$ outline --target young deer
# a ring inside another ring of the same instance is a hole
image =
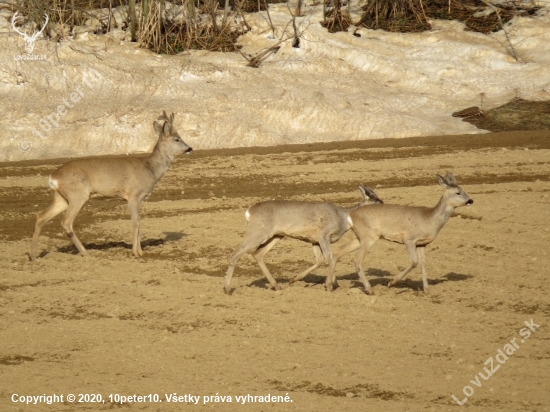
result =
[[[174,113],[169,118],[164,110],[162,115],[157,119],[165,122],[161,124],[156,121],[152,124],[159,137],[158,141],[152,153],[147,157],[101,158],[78,159],[65,164],[52,173],[49,179],[49,185],[54,191],[54,199],[50,207],[38,215],[31,244],[30,255],[31,260],[35,260],[37,256],[37,243],[42,227],[55,216],[66,210],[62,226],[83,257],[87,255],[86,250],[73,231],[73,223],[76,216],[92,194],[96,194],[107,197],[120,197],[127,200],[133,225],[133,244],[132,251],[135,257],[142,256],[139,227],[140,219],[140,202],[150,195],[155,185],[168,169],[175,156],[184,153],[189,153],[193,150],[179,136],[173,125]]]
[[[263,262],[263,257],[277,242],[286,236],[308,242],[312,244],[316,260],[315,264],[291,280],[290,284],[302,279],[323,263],[323,257],[327,260],[332,271],[332,255],[330,244],[339,240],[351,227],[349,219],[349,210],[329,203],[315,203],[296,201],[275,200],[260,202],[250,207],[245,214],[249,227],[248,235],[244,241],[234,252],[230,259],[229,265],[225,279],[224,290],[227,295],[231,293],[230,283],[236,263],[246,253],[251,251],[266,278],[274,289],[281,290],[279,286]],[[371,188],[359,186],[364,200],[357,207],[370,203],[383,203]],[[325,285],[328,291],[332,290],[332,275],[328,274]]]
[[[384,204],[364,206],[351,211],[352,228],[359,241],[354,240],[338,250],[333,260],[334,264],[343,255],[359,249],[354,262],[358,274],[368,294],[373,294],[372,288],[366,278],[362,265],[365,256],[373,244],[380,238],[405,245],[412,264],[389,282],[389,287],[393,286],[419,264],[423,275],[423,286],[424,292],[428,293],[428,284],[425,263],[425,247],[435,240],[439,232],[453,213],[455,208],[470,205],[474,202],[458,184],[453,175],[449,171],[445,177],[437,176],[439,182],[445,189],[439,202],[434,208]]]

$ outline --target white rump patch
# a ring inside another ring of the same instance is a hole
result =
[[[53,179],[50,175],[48,182],[50,188],[56,190],[58,189],[58,184],[57,180]]]
[[[353,222],[351,216],[348,215],[347,220],[351,227],[353,227]]]
[[[245,213],[245,217],[248,222],[250,218],[250,213],[248,209],[247,209]]]

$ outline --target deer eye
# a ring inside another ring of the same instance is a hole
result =
[[[176,142],[180,142],[180,139],[179,138],[175,138],[174,141]]]
[[[456,195],[460,195],[460,192],[456,192]]]

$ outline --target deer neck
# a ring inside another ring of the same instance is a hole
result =
[[[364,205],[369,204],[366,202],[361,202],[356,205],[351,207],[346,208],[344,209],[348,212],[350,212]]]
[[[432,215],[434,221],[439,228],[443,227],[453,213],[455,208],[449,205],[446,198],[444,194],[440,199],[437,205],[433,208]]]
[[[162,145],[160,140],[155,147],[151,155],[147,159],[146,163],[153,173],[157,182],[163,176],[169,168],[173,160],[174,156],[166,152]]]

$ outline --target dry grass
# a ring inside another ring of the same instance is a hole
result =
[[[236,11],[232,11],[220,24],[216,19],[219,3],[214,0],[204,2],[201,8],[197,9],[192,1],[188,1],[184,4],[189,12],[186,19],[178,22],[163,18],[159,2],[151,1],[146,18],[141,20],[139,31],[138,41],[142,46],[152,50],[157,53],[172,54],[191,49],[197,49],[222,52],[235,51],[237,47],[235,43],[238,37],[244,33],[242,27],[236,27],[234,23]]]
[[[228,4],[228,8],[224,10],[225,0],[182,0],[172,2],[185,9],[185,17],[176,21],[167,18],[164,12],[165,0],[149,0],[136,4],[137,33],[131,40],[139,42],[141,46],[152,50],[157,53],[172,54],[191,49],[202,49],[212,51],[236,51],[235,41],[246,29],[246,23],[244,27],[235,23],[237,15],[242,15],[243,11],[254,11],[267,9],[267,1],[255,2],[244,0],[231,0]],[[57,37],[55,30],[56,25],[61,24],[69,33],[76,26],[84,25],[89,18],[95,17],[91,12],[98,9],[109,9],[109,17],[100,20],[96,33],[105,33],[114,28],[125,30],[130,27],[130,21],[124,22],[122,27],[117,27],[115,20],[111,17],[113,9],[120,6],[128,6],[130,2],[126,0],[20,0],[13,6],[7,6],[25,18],[19,20],[17,24],[24,25],[32,21],[40,28],[44,21],[45,13],[51,19],[44,33],[51,38]],[[222,12],[224,17],[222,22],[218,21]]]
[[[504,105],[488,111],[476,111],[472,110],[472,114],[464,116],[464,120],[473,124],[478,128],[494,132],[528,130],[550,130],[550,101],[536,102],[529,101],[518,98]]]
[[[349,27],[352,23],[350,15],[349,10],[343,10],[343,2],[340,0],[327,0],[324,5],[323,12],[324,19],[321,23],[322,26],[326,28],[331,33],[342,31],[346,32]],[[349,8],[349,1],[347,4]]]
[[[488,7],[482,0],[371,0],[363,8],[363,15],[357,24],[372,29],[382,29],[395,32],[417,32],[431,29],[428,19],[457,20],[464,22],[468,30],[480,32],[485,34],[496,31],[501,30],[502,26],[496,13],[485,15],[475,15],[479,12],[484,10]],[[535,6],[511,5],[499,5],[498,12],[504,25],[516,15],[532,15],[540,8]]]
[[[415,32],[427,30],[431,28],[424,10],[423,2],[420,0],[374,0],[368,2],[363,8],[364,12],[358,24],[373,29],[382,29],[390,31],[405,32]]]
[[[283,0],[220,0],[176,0],[172,3],[183,7],[186,11],[184,20],[172,21],[163,14],[164,0],[144,0],[135,6],[142,18],[136,18],[138,28],[133,40],[158,53],[172,54],[191,49],[201,49],[213,51],[236,51],[236,39],[250,28],[244,14],[268,9],[268,4],[279,2]],[[532,15],[539,9],[534,6],[499,6],[497,11],[483,16],[475,14],[489,7],[481,0],[370,0],[363,8],[363,13],[356,25],[374,29],[381,29],[397,32],[417,32],[431,29],[428,19],[446,19],[463,21],[468,29],[484,33],[501,30],[502,26],[516,15]],[[69,33],[76,26],[81,26],[92,16],[92,10],[109,9],[109,15],[114,8],[129,5],[130,0],[18,0],[15,6],[5,5],[23,16],[19,24],[35,23],[38,29],[42,27],[44,13],[51,19],[44,33],[52,38],[59,36],[59,24]],[[349,12],[349,4],[341,0],[323,0],[323,20],[321,24],[330,32],[346,31],[352,23]],[[131,25],[127,20],[120,28],[112,17],[101,19],[96,33],[106,33],[113,28],[126,29]],[[224,17],[220,24],[220,14]],[[236,24],[239,17],[242,23]]]

